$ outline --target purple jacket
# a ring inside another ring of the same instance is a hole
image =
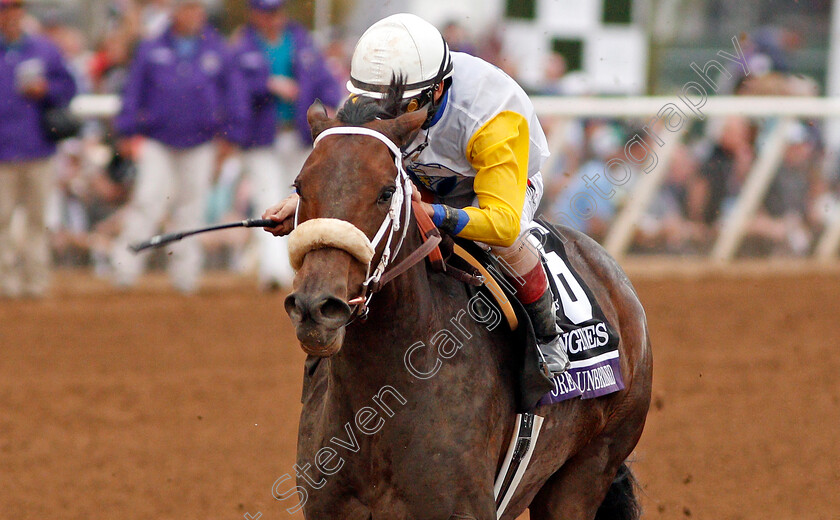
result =
[[[232,56],[223,38],[208,25],[198,39],[197,50],[188,58],[180,58],[176,51],[176,38],[170,28],[159,37],[141,43],[133,59],[123,94],[121,111],[115,120],[116,130],[124,136],[143,135],[176,148],[190,148],[207,142],[216,137],[222,137],[235,142],[241,141],[247,117],[247,98],[241,76],[233,65]]]
[[[276,98],[268,91],[267,84],[270,73],[269,66],[259,44],[259,37],[254,28],[246,25],[235,45],[235,62],[245,79],[250,99],[250,113],[249,122],[243,140],[238,142],[243,148],[269,145],[273,143],[277,131]],[[311,135],[305,112],[317,98],[326,105],[335,107],[339,104],[344,94],[341,86],[328,70],[323,57],[308,34],[307,30],[298,24],[289,21],[286,30],[290,32],[294,47],[293,66],[294,80],[298,82],[299,96],[295,104],[295,125],[304,143],[311,143]]]
[[[33,35],[26,35],[18,42],[12,45],[0,43],[0,162],[34,160],[46,158],[55,153],[55,145],[47,139],[41,127],[41,118],[44,109],[67,106],[76,92],[76,86],[58,48],[47,39]],[[43,71],[48,83],[48,92],[44,99],[35,101],[21,95],[16,88],[16,81],[27,69]]]

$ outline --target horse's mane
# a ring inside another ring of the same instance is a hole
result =
[[[351,96],[344,104],[337,114],[338,121],[346,125],[359,126],[377,119],[395,119],[399,114],[406,83],[405,77],[401,74],[392,76],[386,95],[382,100],[366,96]]]

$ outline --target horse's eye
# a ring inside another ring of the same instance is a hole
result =
[[[381,203],[388,203],[391,199],[395,191],[395,187],[386,187],[382,192],[379,197],[378,202]]]

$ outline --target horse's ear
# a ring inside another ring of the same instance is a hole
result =
[[[396,137],[397,144],[400,146],[407,144],[414,135],[421,127],[427,118],[427,109],[422,109],[413,112],[409,112],[400,116],[393,120],[393,125],[391,129],[392,134]]]
[[[313,140],[323,131],[326,129],[330,121],[326,108],[320,100],[316,99],[307,111],[307,120],[310,126],[312,136]]]

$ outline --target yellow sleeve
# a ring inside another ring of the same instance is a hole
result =
[[[520,223],[527,186],[530,142],[528,121],[520,114],[506,110],[498,114],[479,129],[472,137],[467,146],[466,157],[477,171],[474,182],[474,190],[477,196],[478,206],[462,208],[470,219],[457,236],[494,245],[506,247],[512,245],[520,233]]]

